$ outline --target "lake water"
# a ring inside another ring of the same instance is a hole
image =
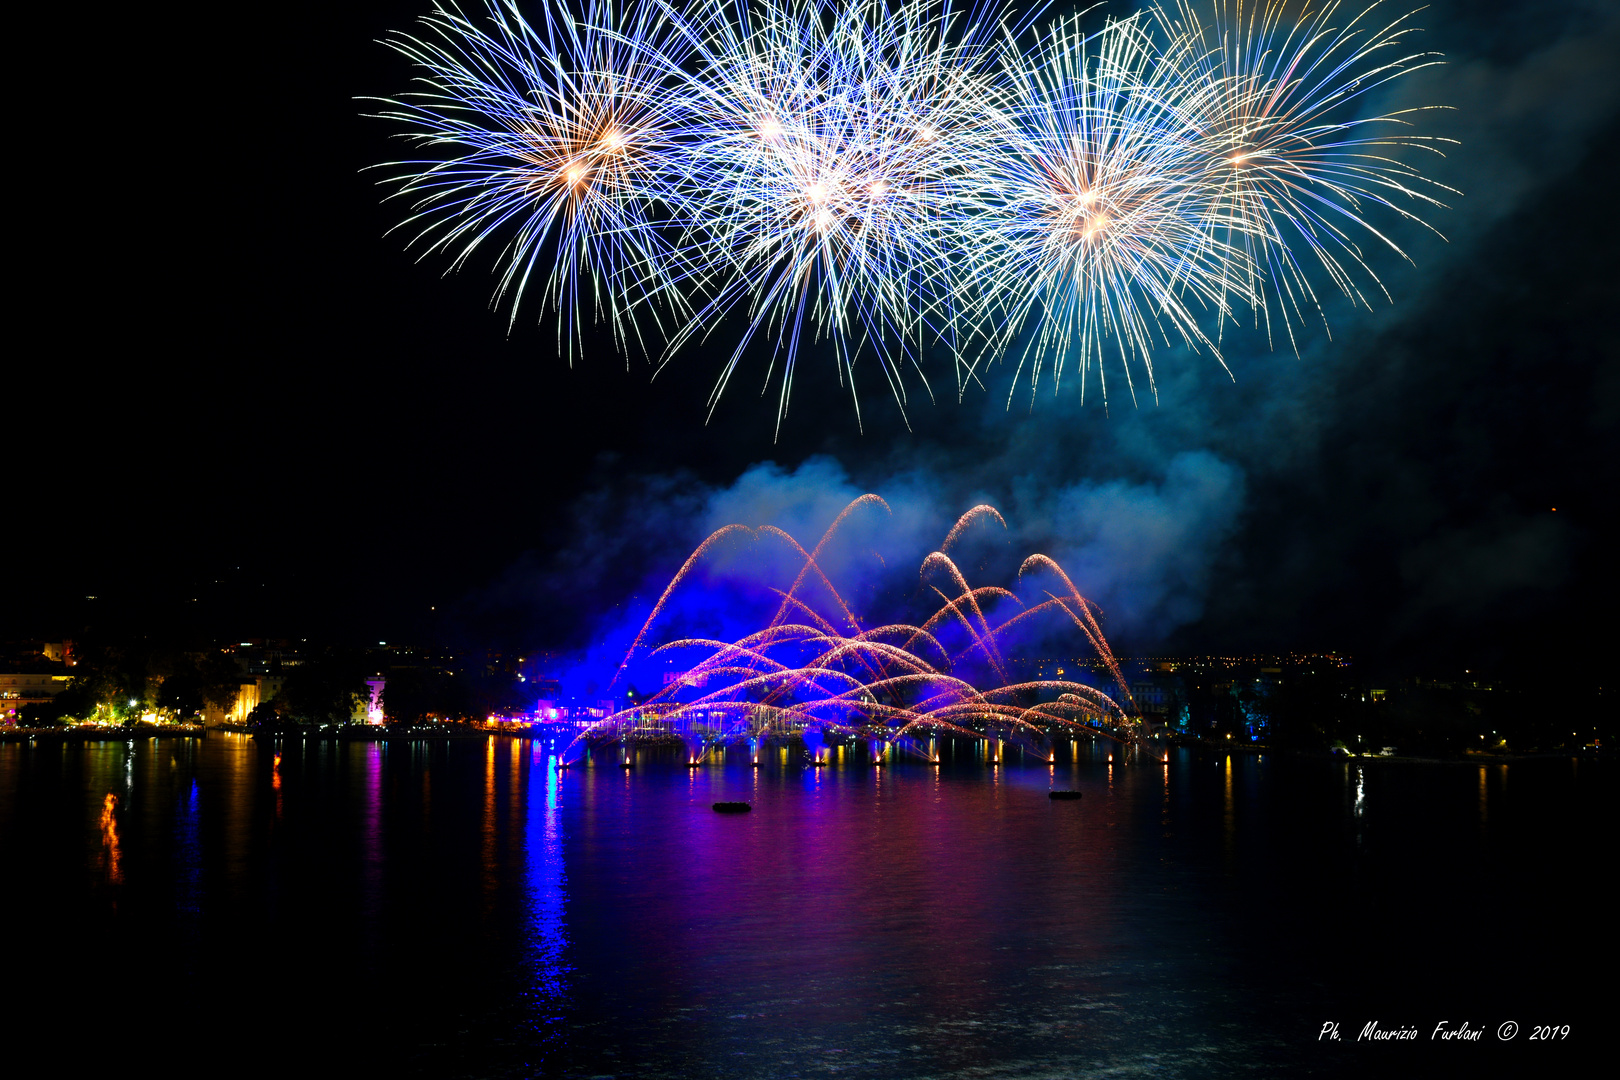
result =
[[[294,1071],[325,1066],[429,1076],[858,1077],[1273,1076],[1422,1072],[1435,1055],[1469,1070],[1514,1061],[1566,1068],[1606,1044],[1612,963],[1613,776],[1605,764],[1565,759],[1494,765],[1424,765],[1170,751],[1169,760],[1081,749],[1072,762],[988,766],[972,759],[801,769],[772,758],[689,769],[670,761],[622,771],[610,762],[558,772],[551,744],[517,739],[379,744],[291,743],[278,754],[241,736],[63,746],[0,745],[0,830],[14,956],[29,955],[27,987],[91,1043],[130,1063],[147,1056],[176,1070]],[[1367,1022],[1419,1028],[1421,1044],[1356,1042]],[[1479,1043],[1429,1041],[1438,1021],[1486,1030]],[[1566,1040],[1530,1042],[1541,1024],[1572,1025]],[[751,814],[715,814],[716,800],[749,800]],[[1050,801],[1050,788],[1081,789],[1081,802]],[[1525,1030],[1508,1044],[1496,1032],[1510,1019]],[[1341,1023],[1340,1043],[1318,1037],[1327,1021]]]

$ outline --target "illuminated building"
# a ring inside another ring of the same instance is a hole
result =
[[[380,724],[384,722],[383,697],[387,679],[379,674],[366,679],[368,694],[363,700],[357,701],[350,720],[355,723]]]
[[[36,672],[0,673],[0,717],[12,722],[16,720],[25,706],[49,702],[66,688],[71,676]]]
[[[74,654],[74,643],[71,639],[60,642],[45,642],[40,647],[41,654],[48,660],[61,663],[67,667],[77,666],[77,660]]]
[[[246,723],[253,710],[263,703],[269,702],[280,692],[286,680],[284,675],[278,673],[243,677],[240,681],[235,699],[228,707],[222,708],[212,703],[207,704],[204,711],[204,724],[239,724]]]

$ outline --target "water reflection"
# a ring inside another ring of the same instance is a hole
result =
[[[1363,768],[1358,764],[1353,767],[1355,780],[1354,799],[1352,813],[1354,824],[1355,841],[1358,847],[1363,844],[1366,808],[1365,777]]]
[[[1571,924],[1601,925],[1595,881],[1612,786],[1601,769],[1515,765],[1515,799],[1502,798],[1500,772],[1175,752],[1171,763],[1093,749],[1066,763],[1064,781],[1034,761],[987,768],[992,746],[945,748],[945,768],[895,757],[882,771],[839,747],[844,767],[780,769],[773,754],[693,770],[644,760],[622,772],[609,757],[559,774],[555,749],[537,741],[463,739],[433,746],[289,746],[279,767],[266,743],[215,734],[191,748],[128,747],[0,748],[0,834],[27,910],[94,914],[74,931],[98,964],[121,949],[147,949],[135,986],[185,1022],[188,1047],[249,1038],[260,1024],[283,1047],[310,1027],[310,1000],[324,995],[373,1059],[368,1070],[414,1075],[736,1076],[938,1077],[1210,1074],[1215,1055],[1285,1077],[1318,1069],[1315,1045],[1286,1045],[1270,1036],[1283,1022],[1311,1032],[1347,1001],[1385,1001],[1413,979],[1413,962],[1374,945],[1411,933],[1412,910],[1446,911],[1444,926],[1424,934],[1423,1001],[1567,984],[1577,947],[1492,935],[1504,910],[1572,904]],[[751,815],[714,815],[711,803],[743,797],[755,803]],[[1237,773],[1244,776],[1244,832],[1234,830]],[[1052,786],[1085,789],[1084,802],[1050,801]],[[1379,833],[1366,851],[1344,841],[1361,827]],[[1497,852],[1470,842],[1489,817]]]
[[[197,782],[193,776],[187,792],[180,801],[176,819],[178,876],[177,905],[181,912],[195,916],[201,912],[202,849],[200,831],[200,794]]]
[[[422,823],[425,828],[431,824],[432,814],[432,771],[429,757],[426,748],[423,744],[416,744],[413,748],[413,757],[420,756],[421,781],[421,812]]]
[[[363,908],[369,916],[378,910],[381,902],[383,858],[381,776],[384,745],[372,742],[352,747],[362,754],[363,788],[361,823]]]
[[[1161,803],[1160,824],[1167,830],[1162,834],[1167,838],[1173,835],[1169,830],[1172,823],[1171,812],[1171,794],[1168,755],[1166,752],[1162,764],[1162,772],[1163,794]]]
[[[495,770],[496,739],[491,735],[486,741],[486,749],[484,775],[484,801],[481,831],[481,877],[484,895],[484,905],[486,916],[493,908],[498,881],[497,864],[497,842]]]
[[[1230,872],[1235,852],[1235,821],[1233,791],[1233,763],[1232,758],[1229,753],[1224,760],[1223,838],[1223,845],[1228,869]]]
[[[283,816],[282,778],[281,772],[282,755],[279,751],[273,754],[271,773],[271,785],[274,796],[274,816],[277,821],[281,820]]]
[[[567,941],[564,918],[565,880],[563,857],[563,832],[560,820],[561,779],[555,754],[547,754],[542,764],[537,741],[528,784],[528,814],[525,833],[526,881],[534,972],[533,985],[538,995],[554,1003],[565,994],[565,976],[564,951]],[[543,798],[535,798],[536,791],[543,784]]]
[[[117,795],[109,791],[103,800],[100,824],[104,859],[108,880],[111,884],[118,884],[123,880],[120,865],[120,846],[117,825],[116,810],[119,801]]]

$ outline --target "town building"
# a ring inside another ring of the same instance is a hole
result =
[[[282,689],[287,678],[278,673],[242,677],[240,681],[235,699],[228,707],[222,708],[212,703],[207,704],[204,711],[204,725],[239,724],[246,723],[253,710],[261,704],[271,701]]]
[[[383,696],[386,685],[386,678],[380,674],[366,679],[367,695],[363,700],[357,702],[351,717],[352,722],[359,723],[382,724],[384,720]]]
[[[33,672],[0,673],[0,718],[7,722],[15,722],[25,706],[50,702],[69,685],[71,675]]]

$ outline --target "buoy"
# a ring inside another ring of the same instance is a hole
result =
[[[1049,792],[1049,798],[1053,800],[1077,800],[1081,799],[1082,795],[1081,791],[1067,790],[1053,790]]]
[[[718,813],[745,813],[751,811],[751,804],[747,802],[717,802],[713,804],[713,810]]]

